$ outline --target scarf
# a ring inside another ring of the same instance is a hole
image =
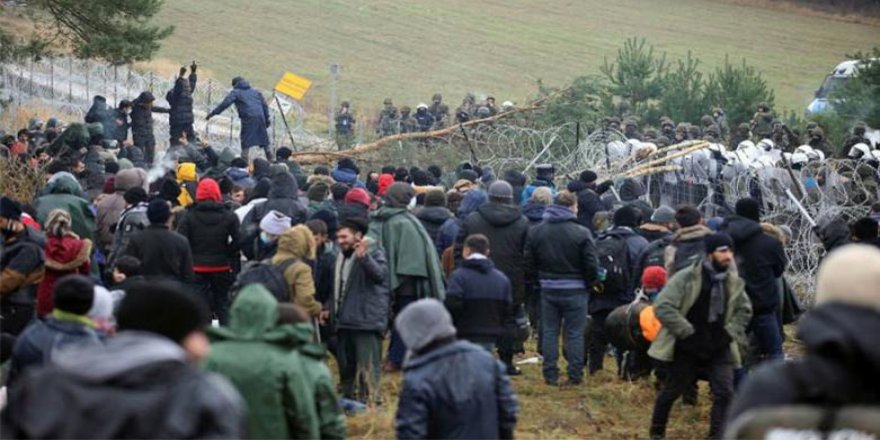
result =
[[[717,271],[708,257],[704,262],[703,268],[709,276],[711,282],[708,320],[709,323],[717,322],[724,313],[725,304],[726,300],[725,283],[727,276],[727,271],[721,272]]]

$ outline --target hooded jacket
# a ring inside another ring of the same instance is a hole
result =
[[[35,202],[36,216],[39,224],[45,224],[49,213],[55,209],[61,209],[66,211],[70,214],[72,222],[72,229],[80,238],[92,240],[95,229],[95,215],[84,196],[81,186],[73,176],[68,173],[57,173],[50,181],[45,188],[44,195],[37,198]]]
[[[447,248],[454,245],[461,225],[462,220],[488,202],[488,198],[485,192],[481,190],[474,190],[468,192],[462,201],[456,216],[447,219],[438,231],[435,241],[435,245],[439,254],[442,255]]]
[[[1,413],[5,436],[16,438],[241,438],[245,436],[243,402],[233,387],[223,377],[201,371],[188,363],[186,354],[182,348],[166,338],[150,333],[126,331],[108,340],[106,345],[59,352],[53,359],[54,365],[25,373],[9,390],[10,402],[16,402]],[[65,395],[64,411],[57,411],[58,395]],[[97,423],[89,415],[101,414]]]
[[[681,270],[689,266],[698,259],[702,259],[705,254],[704,238],[713,233],[711,229],[701,224],[687,227],[682,227],[673,234],[670,244],[665,248],[664,255],[664,264],[668,279],[672,277],[676,271]]]
[[[108,108],[105,97],[100,96],[94,96],[92,105],[83,120],[87,123],[100,123],[103,129],[103,139],[114,139],[116,130],[114,113],[113,109]]]
[[[464,220],[456,238],[455,251],[456,261],[460,261],[461,253],[465,239],[472,234],[483,234],[488,238],[491,251],[489,257],[495,264],[497,268],[509,278],[513,289],[512,293],[514,304],[522,304],[525,298],[524,277],[524,252],[529,226],[529,222],[522,214],[519,206],[490,202],[469,215]]]
[[[512,292],[510,280],[488,259],[474,259],[463,260],[460,267],[453,272],[450,278],[445,303],[452,317],[458,337],[475,342],[495,342],[498,337],[502,335],[503,325],[507,324],[512,314]]]
[[[734,241],[734,250],[737,262],[737,268],[746,285],[746,292],[751,300],[755,315],[777,312],[780,303],[781,293],[777,279],[782,276],[788,262],[782,244],[770,235],[766,234],[758,222],[734,215],[726,219],[722,226],[722,230],[730,235]]]
[[[218,373],[229,379],[242,396],[247,407],[247,430],[249,438],[338,438],[345,432],[344,421],[338,409],[326,421],[319,417],[319,411],[327,407],[326,403],[319,409],[316,392],[317,384],[310,379],[321,372],[306,373],[317,366],[295,348],[303,344],[294,325],[277,325],[278,308],[276,299],[259,284],[245,287],[237,296],[230,310],[230,321],[228,327],[212,327],[209,331],[213,342],[211,351],[203,366],[206,370]]]
[[[531,227],[533,227],[539,224],[543,221],[543,216],[546,209],[547,205],[542,204],[538,203],[527,203],[523,208],[523,214],[528,220]]]
[[[169,113],[169,109],[150,104],[154,97],[151,92],[142,92],[137,98],[132,101],[131,120],[131,128],[134,145],[145,149],[149,149],[155,146],[155,142],[152,113]]]
[[[435,242],[441,227],[446,221],[453,217],[452,213],[446,207],[440,206],[432,206],[428,207],[423,207],[415,211],[414,214],[419,220],[424,227],[432,241]]]
[[[212,179],[204,179],[199,184],[197,190],[197,203],[187,210],[178,224],[177,231],[188,240],[192,252],[194,272],[211,272],[221,269],[229,270],[238,259],[239,233],[239,224],[238,217],[222,203],[219,188]]]
[[[179,206],[187,207],[193,204],[196,199],[196,191],[199,178],[196,168],[197,168],[196,164],[191,162],[178,164],[177,171],[177,181],[180,186],[180,192],[177,199]]]
[[[466,341],[457,341],[419,355],[407,360],[404,365],[404,377],[395,422],[396,438],[403,439],[446,438],[473,438],[512,439],[517,417],[518,406],[504,366],[483,348]]]
[[[269,146],[269,140],[267,129],[270,123],[268,106],[262,94],[258,91],[252,88],[247,80],[239,79],[221,103],[209,113],[209,117],[220,114],[234,103],[241,122],[240,138],[242,147],[261,146]]]
[[[368,236],[382,246],[388,260],[389,286],[393,294],[399,294],[402,286],[412,288],[412,292],[405,292],[420,298],[436,298],[442,301],[445,296],[444,278],[438,255],[432,248],[432,241],[418,219],[402,208],[383,207],[372,213]]]
[[[31,306],[36,295],[37,287],[43,278],[45,263],[44,249],[45,237],[29,227],[25,227],[12,243],[3,243],[2,252],[0,252],[0,277],[2,281],[0,285],[0,296],[5,304],[10,303]]]
[[[121,170],[117,173],[114,183],[115,192],[106,197],[96,204],[97,217],[97,225],[96,236],[98,247],[106,253],[112,244],[113,238],[113,234],[112,230],[118,221],[121,214],[124,210],[126,205],[124,198],[124,193],[129,189],[136,187],[142,187],[149,193],[148,176],[143,169],[134,169]]]
[[[193,109],[193,94],[195,91],[197,80],[197,73],[190,73],[189,78],[178,77],[175,81],[174,87],[166,93],[166,99],[170,105],[169,118],[169,122],[171,126],[193,124],[194,120]]]
[[[880,353],[877,349],[877,336],[880,332],[880,314],[875,310],[839,302],[830,302],[817,306],[800,321],[797,335],[805,346],[806,354],[801,358],[790,362],[766,363],[750,374],[731,403],[728,420],[732,421],[746,412],[766,410],[775,407],[799,405],[819,406],[823,408],[836,408],[849,405],[876,405],[880,397],[880,384],[877,373],[880,369]]]
[[[544,214],[544,221],[530,230],[525,248],[525,280],[531,285],[540,285],[547,290],[573,290],[586,291],[595,283],[597,275],[597,259],[595,247],[591,232],[577,222],[575,214],[569,208],[558,205],[548,205]]]
[[[344,253],[340,251],[335,259],[334,286],[331,310],[335,315],[336,328],[340,329],[376,332],[383,335],[387,328],[390,316],[391,306],[387,260],[384,253],[377,243],[365,237],[369,244],[368,252],[362,259],[352,255],[350,264],[352,264],[348,278],[344,281],[342,268],[345,257]]]
[[[305,225],[297,225],[283,233],[278,240],[278,248],[271,261],[273,265],[281,265],[290,259],[295,261],[284,272],[285,281],[291,286],[291,302],[305,308],[311,315],[316,316],[321,312],[323,306],[315,300],[315,285],[311,267],[309,262],[316,259],[316,246],[314,238],[310,230]]]
[[[46,241],[45,254],[45,270],[43,279],[37,289],[37,299],[36,308],[37,316],[42,316],[51,313],[54,308],[53,293],[55,285],[61,277],[71,274],[77,274],[89,276],[91,266],[90,261],[92,246],[92,242],[88,240],[82,240],[73,234],[69,234],[62,237],[49,236]]]
[[[91,323],[76,319],[73,315],[63,315],[63,317],[50,316],[43,319],[35,319],[17,338],[14,345],[7,384],[11,384],[27,369],[34,368],[51,363],[56,354],[65,349],[72,346],[75,351],[87,345],[100,345],[101,341]]]
[[[303,223],[307,220],[308,216],[307,209],[298,201],[298,187],[295,179],[288,173],[281,173],[271,177],[271,185],[265,202],[257,205],[246,215],[242,224],[247,225],[253,223],[259,224],[259,221],[270,211],[275,210],[290,217],[292,225]]]

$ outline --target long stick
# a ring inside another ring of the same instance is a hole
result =
[[[806,209],[794,195],[789,188],[786,188],[785,191],[786,194],[790,199],[797,207],[811,225],[812,227],[816,227],[818,225]]]
[[[472,144],[466,131],[461,121],[459,124],[459,128],[463,135],[468,146],[470,153],[472,162],[476,165],[479,163],[478,159]]]
[[[282,108],[280,100],[277,95],[278,94],[273,94],[276,103],[279,111],[282,117],[282,121],[283,121],[291,143],[291,147],[293,151],[296,151],[296,145],[293,138],[291,130],[290,130],[288,122]]]

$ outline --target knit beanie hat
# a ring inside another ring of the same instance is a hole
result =
[[[513,189],[511,185],[506,181],[500,180],[501,181],[496,181],[491,184],[488,189],[488,196],[492,199],[511,201],[513,200]]]
[[[433,206],[437,206],[446,207],[446,197],[445,193],[442,189],[436,188],[432,188],[426,192],[425,197],[424,205],[427,207]]]
[[[744,198],[737,201],[735,208],[736,215],[749,219],[756,221],[760,221],[760,205],[755,199],[751,198]]]
[[[168,203],[162,199],[155,199],[150,202],[147,208],[147,217],[151,224],[165,224],[171,216],[171,209]]]
[[[94,283],[90,278],[80,275],[67,275],[58,280],[54,288],[53,297],[54,307],[62,311],[79,315],[86,315],[92,306],[94,297]]]
[[[204,327],[210,323],[210,315],[203,300],[185,289],[182,285],[167,281],[152,280],[132,283],[126,290],[126,294],[119,305],[116,313],[119,331],[130,330],[148,332],[163,336],[179,344],[187,335]]]
[[[477,173],[471,169],[466,169],[460,171],[457,175],[458,180],[466,180],[475,183],[479,177]]]
[[[719,232],[705,236],[704,240],[706,252],[708,254],[712,253],[718,250],[733,249],[734,245],[733,239],[728,234]]]
[[[660,205],[653,213],[650,219],[652,223],[659,224],[668,224],[676,222],[675,217],[675,210],[670,207],[665,205]]]
[[[222,202],[221,192],[218,184],[214,179],[208,178],[204,178],[198,183],[196,194],[196,202],[207,201],[211,201],[219,203]]]
[[[587,184],[594,183],[598,178],[598,176],[594,171],[590,170],[586,170],[582,172],[581,172],[578,179]]]
[[[346,193],[344,200],[345,203],[357,203],[369,208],[371,203],[371,199],[367,191],[361,188],[353,188]]]
[[[123,198],[127,204],[131,205],[135,205],[141,203],[146,202],[148,198],[147,192],[141,187],[134,187],[134,188],[127,189],[123,195]]]
[[[646,291],[659,291],[664,287],[667,281],[667,272],[662,266],[649,266],[644,271],[642,275],[642,288]]]
[[[316,182],[309,187],[307,194],[310,201],[321,202],[326,200],[328,196],[330,191],[330,187],[326,183],[322,182]]]
[[[22,211],[20,206],[17,201],[4,196],[0,198],[0,217],[13,220],[21,220]]]
[[[839,302],[867,308],[880,313],[880,294],[877,289],[880,284],[880,249],[870,245],[856,244],[851,244],[838,248],[825,257],[818,271],[816,293],[816,305],[831,302]]]
[[[449,313],[441,302],[432,298],[427,298],[412,303],[403,309],[395,321],[395,326],[406,346],[412,352],[419,352],[433,342],[438,340],[455,336],[456,331]]]
[[[291,228],[291,217],[288,216],[276,210],[272,210],[265,215],[260,222],[259,226],[260,230],[268,234],[279,236],[285,231]]]
[[[415,197],[415,192],[411,185],[401,182],[397,182],[389,187],[385,195],[385,201],[388,206],[395,208],[403,208],[409,205],[413,197]]]

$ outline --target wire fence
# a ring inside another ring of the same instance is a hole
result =
[[[19,116],[30,117],[35,108],[50,109],[64,115],[79,116],[81,121],[96,95],[105,96],[109,105],[116,107],[121,100],[132,100],[145,91],[151,91],[157,98],[156,105],[162,106],[167,92],[173,88],[175,78],[157,75],[152,72],[138,72],[127,66],[112,66],[90,60],[81,60],[70,57],[55,57],[19,64],[0,64],[0,99],[3,103],[3,111],[11,113],[11,120],[19,120]],[[204,120],[207,113],[223,100],[231,87],[211,79],[200,80],[193,92],[194,127],[198,136],[219,150],[228,147],[235,151],[240,151],[239,135],[240,121],[233,109],[208,121]],[[318,146],[328,141],[303,128],[306,114],[298,102],[281,98],[282,107],[286,113],[291,132],[297,146]],[[279,110],[270,91],[263,91],[270,108],[270,140],[275,148],[291,145]],[[159,150],[168,147],[169,124],[166,117],[157,116],[153,123]],[[13,130],[22,127],[6,127]]]

